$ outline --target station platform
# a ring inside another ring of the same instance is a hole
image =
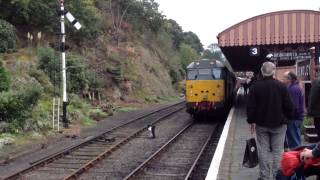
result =
[[[236,103],[230,112],[220,139],[219,143],[212,161],[207,175],[206,180],[257,180],[258,178],[259,167],[251,168],[242,167],[242,163],[245,150],[245,146],[246,140],[252,137],[250,131],[249,126],[246,120],[246,99],[240,92],[238,95],[237,105]],[[306,180],[314,180],[317,178],[313,177]],[[304,145],[309,143],[303,142]]]

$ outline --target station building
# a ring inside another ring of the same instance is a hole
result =
[[[266,61],[272,61],[277,65],[276,78],[282,81],[284,72],[289,70],[295,72],[298,76],[302,84],[301,84],[307,96],[309,91],[311,82],[316,76],[316,69],[319,69],[319,60],[320,24],[320,12],[309,10],[292,10],[288,11],[279,11],[256,16],[238,23],[223,31],[218,36],[218,44],[224,54],[234,70],[235,71],[252,71],[258,74],[262,63]]]

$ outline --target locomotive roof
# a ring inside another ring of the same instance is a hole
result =
[[[224,64],[217,60],[210,59],[212,60],[206,59],[200,59],[202,60],[197,60],[191,63],[187,66],[187,69],[198,68],[208,68],[221,67],[225,67]]]

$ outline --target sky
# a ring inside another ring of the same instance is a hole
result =
[[[212,43],[217,43],[217,35],[224,30],[231,26],[249,18],[259,15],[271,12],[283,10],[295,10],[300,9],[315,10],[319,10],[320,4],[320,0],[154,0],[159,3],[159,10],[169,19],[173,19],[182,27],[184,31],[191,31],[197,34],[205,48]]]

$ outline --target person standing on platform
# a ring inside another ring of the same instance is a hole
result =
[[[308,115],[314,118],[314,123],[317,133],[318,137],[318,141],[320,141],[320,77],[318,74],[318,78],[312,82],[311,90],[310,91],[309,102],[308,111]]]
[[[297,75],[294,73],[290,71],[291,72],[286,72],[284,78],[285,76],[284,82],[288,85],[288,89],[294,104],[294,114],[293,120],[289,122],[287,126],[286,137],[286,141],[289,149],[293,149],[297,147],[301,146],[301,129],[300,129],[303,122],[304,116],[304,96],[298,82]]]
[[[251,86],[248,98],[247,111],[247,121],[250,125],[252,134],[256,131],[259,160],[259,180],[266,180],[275,179],[278,170],[280,166],[281,155],[282,155],[284,149],[283,147],[288,120],[293,118],[293,111],[294,107],[287,88],[283,83],[273,78],[276,67],[272,62],[264,62],[261,68],[261,72],[263,76],[262,80],[257,81]],[[269,178],[272,171],[273,178]]]

